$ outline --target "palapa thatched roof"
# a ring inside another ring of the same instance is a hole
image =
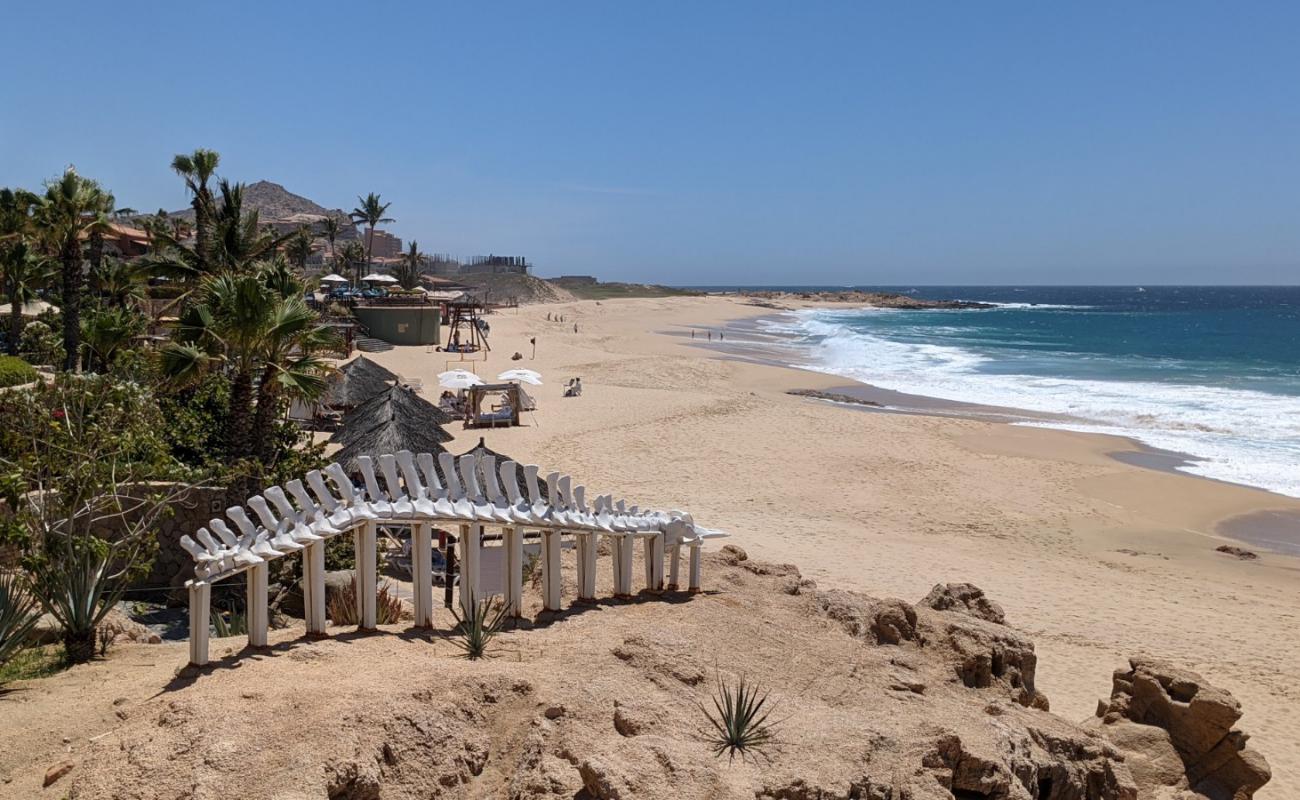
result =
[[[324,406],[343,409],[354,408],[363,404],[398,383],[399,378],[396,374],[361,355],[356,359],[342,366],[331,379],[326,391],[320,402]]]
[[[498,466],[504,461],[514,461],[520,465],[519,475],[522,487],[522,467],[524,463],[512,457],[493,450],[487,447],[484,437],[480,437],[479,442],[474,446],[460,455],[475,454],[482,456],[494,456]],[[544,474],[539,477],[539,489],[543,497],[549,499],[548,488],[544,480]],[[480,481],[484,480],[481,466],[479,472]]]
[[[440,426],[451,420],[450,415],[411,390],[400,386],[390,386],[363,404],[346,413],[339,429],[331,436],[330,441],[347,446],[357,440],[366,438],[372,429],[397,422],[411,428],[418,428],[427,432],[421,436],[442,443],[454,438]],[[415,452],[421,452],[416,447],[398,448],[409,449]]]
[[[442,429],[398,418],[378,425],[356,436],[342,449],[332,456],[349,472],[358,471],[357,456],[368,456],[375,458],[381,455],[395,453],[401,450],[409,450],[415,453],[429,452],[436,456],[445,450],[438,437]]]

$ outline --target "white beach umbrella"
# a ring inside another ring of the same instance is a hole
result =
[[[320,283],[347,283],[349,279],[335,273],[331,273],[331,274],[324,276],[320,279]]]
[[[533,370],[521,368],[505,370],[497,376],[497,379],[503,381],[516,381],[533,385],[542,385],[541,374]]]
[[[444,373],[439,376],[439,386],[443,388],[456,390],[465,389],[485,383],[482,379],[472,373],[461,370],[456,370],[449,373]]]
[[[361,282],[372,283],[392,283],[397,282],[396,279],[390,276],[376,273],[371,273],[361,278]]]

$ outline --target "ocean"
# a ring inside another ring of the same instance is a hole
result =
[[[1180,470],[1300,497],[1300,287],[962,287],[853,287],[903,293],[920,298],[975,300],[997,304],[988,310],[943,310],[825,309],[802,311],[767,324],[796,344],[801,366],[900,392],[1064,416],[1018,423],[1128,436],[1150,446],[1187,455]]]

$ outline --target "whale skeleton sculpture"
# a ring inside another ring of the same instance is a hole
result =
[[[615,596],[632,595],[632,564],[636,540],[644,542],[646,588],[656,592],[664,589],[664,557],[669,556],[667,588],[678,589],[682,547],[689,549],[688,588],[696,592],[700,586],[700,549],[704,540],[727,535],[696,525],[688,512],[642,510],[610,495],[599,495],[589,506],[585,487],[554,471],[542,478],[537,467],[478,453],[433,455],[402,450],[394,454],[357,458],[363,484],[357,487],[337,462],[280,486],[272,486],[246,501],[253,517],[240,505],[225,510],[233,529],[220,517],[179,542],[195,561],[195,578],[187,582],[190,605],[190,663],[207,664],[212,584],[247,571],[247,613],[249,646],[266,647],[268,628],[268,561],[295,553],[302,553],[305,620],[308,635],[324,635],[326,627],[324,539],[352,532],[356,549],[358,615],[362,629],[375,628],[377,587],[376,540],[378,526],[411,526],[415,626],[433,625],[432,525],[457,525],[460,533],[460,604],[467,613],[480,590],[480,549],[485,526],[502,528],[506,562],[505,603],[509,613],[518,617],[522,610],[523,529],[540,530],[544,609],[559,611],[561,535],[576,537],[579,600],[595,600],[597,535],[612,539]]]

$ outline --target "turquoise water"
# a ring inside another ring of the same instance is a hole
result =
[[[823,310],[800,312],[778,326],[798,336],[807,349],[809,367],[894,390],[954,400],[1069,415],[1071,422],[1033,423],[1130,436],[1152,446],[1185,453],[1194,458],[1184,470],[1300,497],[1300,287],[891,287],[921,298],[980,300],[998,304],[994,309],[961,311]]]

